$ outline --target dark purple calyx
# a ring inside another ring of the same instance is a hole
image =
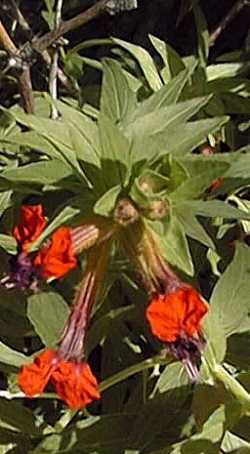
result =
[[[204,339],[200,337],[196,338],[192,337],[179,337],[175,342],[171,342],[167,344],[167,350],[173,357],[182,362],[186,370],[191,381],[195,382],[199,381],[199,375],[198,366],[200,362],[202,350],[203,351],[205,344]]]
[[[30,256],[24,253],[20,253],[13,257],[9,260],[10,270],[8,274],[3,278],[2,278],[0,282],[4,287],[8,289],[13,288],[18,288],[23,290],[27,289],[31,290],[35,292],[37,290],[38,282],[38,274],[32,263]]]

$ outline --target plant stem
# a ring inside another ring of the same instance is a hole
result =
[[[227,389],[231,392],[242,406],[246,412],[246,413],[250,413],[250,395],[240,383],[225,370],[222,366],[217,364],[213,367],[212,372],[216,379],[217,379],[222,382]]]
[[[40,38],[35,39],[32,44],[33,49],[38,52],[41,53],[49,47],[62,36],[70,31],[82,26],[92,20],[104,10],[108,0],[101,0],[88,9],[74,17],[66,21],[62,21],[58,27],[54,30],[50,31]]]
[[[222,32],[228,25],[238,14],[245,6],[249,6],[250,4],[247,0],[239,0],[235,2],[235,3],[226,15],[221,21],[217,27],[212,33],[209,40],[209,45],[210,47],[214,46],[215,42],[218,38]]]
[[[58,52],[58,48],[56,47],[57,48],[53,49],[53,53],[49,77],[49,91],[53,100],[57,101],[57,86],[58,64],[59,56]],[[62,12],[63,0],[58,0],[57,3],[55,16],[55,20],[54,24],[55,30],[59,27],[61,22]],[[51,110],[51,118],[55,120],[57,119],[59,115],[56,107],[54,103],[52,101]]]
[[[20,92],[22,98],[24,110],[28,113],[33,113],[34,103],[31,78],[30,73],[30,68],[27,66],[21,70],[21,71],[18,75],[19,86]],[[15,58],[19,57],[20,52],[13,42],[1,21],[0,22],[0,41],[5,49],[11,58],[12,57],[15,62]]]

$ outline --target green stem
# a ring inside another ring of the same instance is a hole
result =
[[[131,366],[125,369],[102,381],[99,386],[100,392],[104,392],[105,391],[112,386],[126,379],[131,376],[136,374],[147,369],[153,368],[154,366],[159,364],[162,365],[166,365],[173,361],[169,358],[164,358],[158,356],[158,355],[152,358],[148,359],[147,359],[137,364]]]
[[[216,379],[222,382],[227,389],[231,392],[231,394],[235,396],[238,401],[242,406],[247,413],[250,413],[250,395],[240,383],[231,375],[220,365],[215,365],[212,371],[213,374]]]

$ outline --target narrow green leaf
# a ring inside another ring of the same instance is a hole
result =
[[[136,108],[136,95],[130,88],[127,79],[124,74],[121,65],[113,59],[104,59],[103,64],[104,71],[100,104],[101,102],[101,112],[107,117],[111,119],[114,123],[121,122]]]
[[[226,219],[250,219],[250,214],[233,206],[228,203],[218,200],[214,200],[208,201],[196,200],[198,201],[186,202],[183,206],[187,209],[190,207],[197,215],[210,217],[214,217],[218,216],[222,217]]]
[[[174,154],[184,155],[206,141],[207,136],[217,131],[228,122],[229,118],[227,117],[216,117],[211,119],[202,120],[191,122],[185,124],[181,124],[177,127],[168,129],[167,134],[160,133],[157,137],[154,137],[155,146],[163,150],[159,153],[159,157],[167,152],[166,150],[171,153]]]
[[[137,110],[136,108],[135,116],[139,118],[143,115],[154,112],[158,109],[176,103],[179,98],[182,91],[187,82],[195,67],[194,65],[191,69],[185,69],[176,76],[166,85],[161,88],[155,93],[138,105]]]
[[[112,41],[116,44],[120,46],[132,54],[139,64],[149,85],[153,91],[157,91],[162,87],[162,83],[159,75],[153,60],[149,53],[143,48],[137,45],[129,43],[120,39],[116,38],[112,38]]]
[[[211,65],[207,67],[207,78],[208,82],[219,78],[223,78],[239,76],[247,72],[249,68],[250,64],[246,62],[235,62],[233,63],[224,63]]]
[[[167,128],[171,128],[177,126],[181,123],[184,123],[197,113],[200,109],[206,105],[209,100],[209,97],[201,97],[175,104],[171,104],[167,107],[160,108],[147,114],[141,114],[138,116],[137,110],[130,119],[130,122],[126,124],[126,133],[129,137],[144,136],[151,136],[166,131],[167,133]]]
[[[164,67],[161,71],[161,75],[165,83],[166,84],[181,71],[185,69],[185,66],[181,58],[173,48],[168,44],[155,36],[149,34],[149,38],[152,44],[161,57],[164,63]]]
[[[195,17],[196,27],[198,42],[198,54],[201,66],[204,68],[206,68],[209,52],[209,33],[207,25],[206,19],[200,6],[197,0],[192,0],[194,16]]]
[[[215,248],[214,244],[212,240],[198,221],[195,216],[195,212],[192,210],[190,205],[186,206],[183,204],[177,206],[174,211],[178,219],[181,223],[185,231],[186,235],[192,238],[210,248],[213,249]]]

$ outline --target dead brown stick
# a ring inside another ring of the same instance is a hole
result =
[[[24,17],[21,11],[18,7],[15,1],[16,0],[10,0],[11,5],[13,10],[13,12],[18,23],[22,30],[27,33],[28,32],[32,37],[32,30],[29,24]],[[73,95],[77,95],[77,91],[70,80],[65,74],[62,70],[62,69],[58,67],[58,77],[62,85],[65,87],[67,91]],[[41,54],[45,63],[49,66],[51,65],[51,57],[48,51],[46,50]]]
[[[24,109],[28,113],[32,113],[34,109],[34,102],[33,95],[31,78],[30,73],[30,69],[28,66],[20,70],[22,71],[18,73],[18,79],[20,91]],[[10,37],[4,26],[0,20],[0,42],[9,55],[9,56],[14,58],[19,56],[20,52]]]
[[[90,21],[99,15],[104,10],[106,5],[109,0],[101,0],[88,9],[79,14],[73,18],[66,21],[62,21],[58,28],[47,33],[40,38],[33,40],[32,45],[33,49],[38,52],[41,53],[49,47],[56,41],[61,37],[70,31],[82,26]]]
[[[214,31],[211,33],[209,41],[209,45],[210,47],[214,46],[215,43],[218,38],[222,32],[228,25],[239,13],[245,6],[250,6],[250,3],[246,0],[238,0],[232,7],[221,21]]]

